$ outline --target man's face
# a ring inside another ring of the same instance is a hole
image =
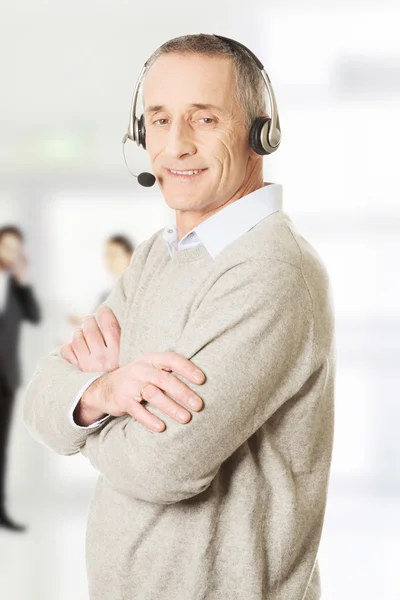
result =
[[[7,233],[0,238],[0,265],[2,268],[9,269],[13,268],[20,258],[22,253],[22,244],[20,239],[15,234]]]
[[[226,203],[244,183],[251,170],[254,156],[249,145],[249,133],[245,126],[243,111],[237,103],[234,92],[234,69],[232,61],[226,58],[197,55],[166,54],[159,57],[149,70],[144,82],[143,92],[146,130],[146,145],[155,175],[168,205],[175,210],[188,211],[198,211],[203,214]],[[180,173],[188,170],[187,174]]]

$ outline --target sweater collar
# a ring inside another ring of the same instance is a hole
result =
[[[265,183],[263,187],[237,200],[215,213],[186,234],[182,239],[178,240],[177,228],[175,224],[168,225],[164,228],[163,236],[171,257],[173,250],[182,251],[203,244],[213,259],[227,246],[256,225],[264,218],[282,209],[282,185],[274,183]]]

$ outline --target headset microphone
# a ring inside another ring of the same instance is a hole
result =
[[[152,174],[147,172],[143,172],[136,176],[130,169],[126,160],[125,154],[124,145],[129,136],[125,134],[122,141],[123,147],[123,154],[126,166],[132,175],[137,179],[138,183],[144,187],[152,187],[156,180],[155,176]]]
[[[141,172],[137,178],[139,183],[139,184],[145,187],[149,187],[153,186],[156,180],[155,176],[153,174],[146,172]]]

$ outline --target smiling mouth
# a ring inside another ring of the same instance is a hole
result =
[[[167,169],[167,170],[171,176],[182,178],[193,178],[202,174],[206,169],[181,170]]]

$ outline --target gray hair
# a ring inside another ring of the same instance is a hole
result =
[[[211,34],[190,34],[171,39],[158,48],[151,56],[147,62],[149,68],[160,56],[168,53],[185,54],[199,54],[209,56],[219,56],[231,58],[234,66],[236,100],[243,109],[246,128],[250,128],[252,122],[266,110],[265,99],[265,84],[259,69],[254,60],[247,51],[240,47],[234,46],[223,40]]]

